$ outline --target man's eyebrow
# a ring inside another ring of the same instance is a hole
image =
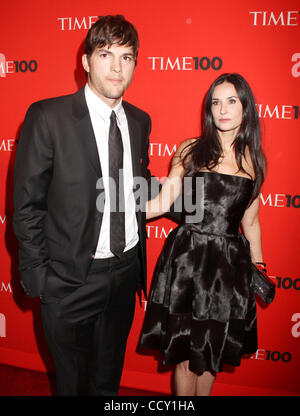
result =
[[[97,51],[101,51],[111,54],[113,53],[108,49],[101,47],[97,47],[96,49]]]
[[[113,53],[110,49],[102,48],[104,47],[99,47],[95,49],[100,52],[102,51],[109,54],[113,54]],[[120,56],[125,56],[129,55],[134,57],[136,55],[132,52],[126,52],[124,53]]]

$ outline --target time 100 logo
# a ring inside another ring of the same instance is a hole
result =
[[[22,73],[24,73],[28,71],[32,72],[36,72],[38,67],[38,64],[36,60],[7,60],[4,54],[0,53],[0,77],[6,77],[7,74]]]

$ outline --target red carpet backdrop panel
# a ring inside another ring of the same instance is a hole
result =
[[[134,23],[139,33],[140,47],[137,66],[132,84],[126,93],[126,99],[149,113],[152,118],[150,153],[152,173],[160,178],[167,175],[170,160],[180,142],[189,137],[199,136],[201,130],[200,121],[203,98],[211,82],[223,72],[237,72],[245,77],[254,92],[263,132],[263,145],[268,161],[267,177],[261,192],[261,223],[263,235],[263,249],[269,272],[277,286],[277,294],[273,303],[266,307],[258,301],[258,324],[259,350],[251,357],[246,358],[236,370],[229,368],[217,377],[216,384],[224,385],[224,395],[246,388],[257,392],[284,392],[294,394],[300,393],[300,298],[299,216],[300,212],[299,167],[300,79],[300,49],[299,45],[300,19],[298,0],[259,0],[202,2],[198,0],[154,0],[142,2],[136,0],[107,2],[101,1],[59,0],[16,0],[1,5],[0,86],[1,108],[0,141],[0,256],[1,263],[0,286],[0,363],[53,373],[53,366],[46,345],[39,316],[39,301],[30,299],[22,294],[19,283],[17,255],[17,243],[12,230],[12,178],[17,141],[27,108],[32,102],[42,99],[72,93],[85,84],[85,76],[81,63],[87,31],[98,15],[121,14]],[[128,342],[122,385],[160,392],[170,393],[170,369],[162,368],[160,360],[143,351],[136,351],[147,301],[137,302],[135,318]],[[153,270],[166,237],[177,224],[162,218],[148,223],[148,281],[150,287]]]

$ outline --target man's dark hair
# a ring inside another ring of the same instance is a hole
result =
[[[93,24],[89,30],[85,40],[85,52],[89,59],[96,47],[102,47],[106,46],[110,47],[114,44],[120,45],[126,45],[132,47],[136,61],[138,53],[139,43],[137,31],[133,25],[125,19],[123,15],[108,15],[106,16],[99,16],[99,19]]]

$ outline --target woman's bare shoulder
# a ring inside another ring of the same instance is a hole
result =
[[[191,149],[191,145],[198,139],[196,138],[189,138],[180,143],[177,150],[177,156],[181,155],[181,158],[184,157],[187,152]]]
[[[187,155],[191,148],[191,146],[197,139],[191,138],[193,139],[187,139],[181,142],[178,147],[174,155],[172,162],[172,166],[181,165],[183,165],[185,156]]]

